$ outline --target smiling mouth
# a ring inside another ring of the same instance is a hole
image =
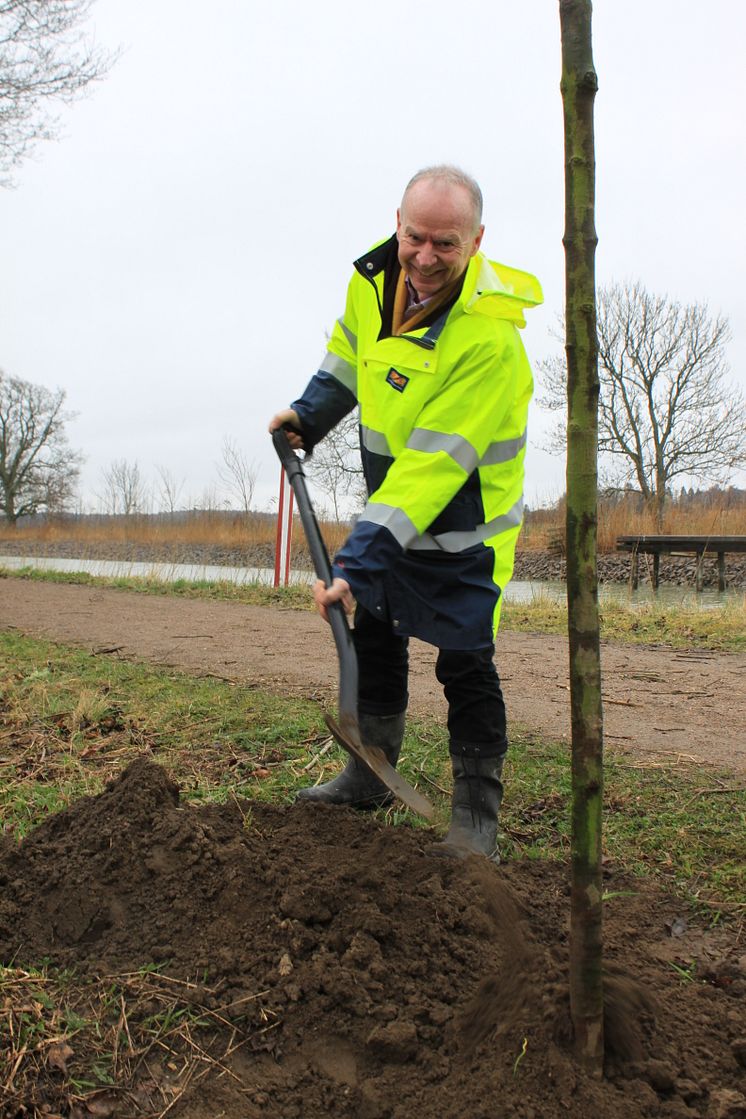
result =
[[[414,266],[413,271],[416,275],[425,280],[434,278],[441,274],[442,270],[439,269],[429,273],[422,271]]]

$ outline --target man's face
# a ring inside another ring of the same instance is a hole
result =
[[[398,257],[400,265],[416,291],[420,300],[429,299],[463,274],[470,258],[479,250],[484,227],[474,228],[474,215],[469,194],[464,187],[427,180],[421,180],[413,185],[407,193],[397,214]]]

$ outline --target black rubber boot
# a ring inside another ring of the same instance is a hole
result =
[[[335,778],[324,784],[302,789],[297,794],[296,799],[338,805],[345,805],[361,809],[371,809],[387,805],[394,799],[394,795],[367,766],[350,755],[344,770]],[[389,763],[395,768],[398,760],[405,728],[405,712],[395,715],[387,716],[360,714],[359,721],[361,740],[364,745],[375,746],[382,749]]]
[[[479,746],[460,746],[455,751],[452,743],[451,756],[454,783],[453,787],[451,825],[445,838],[437,847],[437,854],[463,858],[472,853],[485,856],[495,862],[500,862],[496,842],[499,810],[503,795],[502,774],[504,755],[484,757]]]

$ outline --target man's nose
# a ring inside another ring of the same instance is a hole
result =
[[[428,266],[437,262],[437,257],[432,242],[426,239],[420,246],[417,255],[418,265]]]

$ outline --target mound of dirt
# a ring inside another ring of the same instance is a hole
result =
[[[244,1039],[223,1068],[186,1090],[168,1113],[174,1118],[400,1119],[417,1113],[425,1119],[551,1119],[556,1116],[628,1119],[638,1116],[743,1118],[746,1021],[746,948],[733,925],[708,933],[674,901],[612,874],[606,924],[608,1061],[605,1079],[593,1082],[581,1073],[569,1052],[568,972],[568,868],[554,863],[524,862],[495,867],[483,860],[453,861],[436,856],[433,835],[324,806],[271,806],[243,801],[217,806],[186,806],[165,771],[144,758],[134,763],[98,797],[83,799],[42,824],[17,847],[6,844],[0,855],[0,961],[28,967],[44,959],[94,975],[122,974],[156,962],[170,976],[198,985],[202,1005],[220,1007],[225,1027]],[[695,978],[682,982],[682,968]]]

